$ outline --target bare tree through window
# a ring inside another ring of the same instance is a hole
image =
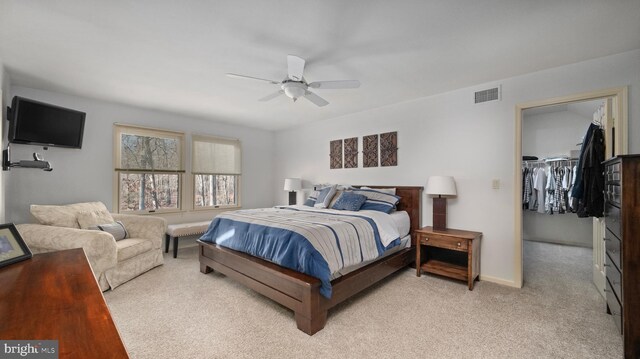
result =
[[[148,136],[134,134],[122,133],[120,137],[120,167],[119,177],[120,185],[120,211],[136,211],[179,208],[180,178],[178,171],[180,167],[181,155],[180,151],[181,145],[180,140],[176,138]]]

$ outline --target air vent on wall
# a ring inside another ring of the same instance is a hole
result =
[[[497,87],[488,89],[480,91],[475,92],[475,104],[491,101],[500,100],[501,95],[500,86]]]

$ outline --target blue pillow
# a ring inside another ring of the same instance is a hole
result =
[[[387,213],[391,213],[400,200],[399,196],[394,195],[370,189],[360,189],[352,191],[354,193],[361,194],[367,197],[365,202],[359,210],[373,210],[382,212]]]
[[[343,192],[337,200],[332,207],[332,209],[345,210],[354,211],[358,211],[368,198],[362,194],[358,194],[351,192]]]
[[[337,186],[333,184],[333,186],[323,188],[319,190],[319,193],[317,197],[316,202],[314,205],[315,208],[327,208],[337,190]]]

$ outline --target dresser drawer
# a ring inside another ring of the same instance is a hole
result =
[[[611,203],[606,203],[605,208],[605,221],[607,229],[608,229],[619,238],[621,238],[621,217],[619,208],[610,204]]]
[[[617,327],[620,333],[622,333],[622,307],[615,295],[612,291],[611,286],[608,280],[606,280],[606,289],[605,287],[606,295],[606,301],[612,316]]]
[[[425,245],[454,250],[467,251],[468,248],[467,241],[468,240],[453,238],[431,237],[421,236],[421,243]]]
[[[617,205],[621,205],[621,196],[622,198],[621,190],[622,192],[621,187],[617,184],[613,184],[609,183],[605,185],[605,199],[606,201]]]
[[[605,170],[605,179],[607,183],[615,183],[619,184],[621,179],[620,168],[620,164],[619,162],[607,166]]]
[[[606,252],[610,257],[612,261],[618,269],[622,272],[621,263],[621,243],[619,239],[607,228],[605,231],[605,244]]]
[[[620,272],[616,266],[612,265],[612,261],[608,253],[605,257],[605,268],[606,276],[616,296],[621,303],[623,301],[622,292],[622,278]]]

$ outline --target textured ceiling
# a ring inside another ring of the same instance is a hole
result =
[[[544,69],[640,48],[640,1],[566,0],[562,1],[496,0],[472,1],[262,1],[100,1],[0,0],[0,56],[10,76],[11,84],[73,94],[254,127],[276,130]],[[278,89],[275,85],[228,78],[224,74],[228,72],[279,80],[286,76],[286,54],[295,54],[307,59],[305,76],[308,81],[348,79],[359,79],[363,85],[357,90],[314,90],[331,104],[320,109],[304,99],[295,103],[283,96],[267,103],[256,100]]]

